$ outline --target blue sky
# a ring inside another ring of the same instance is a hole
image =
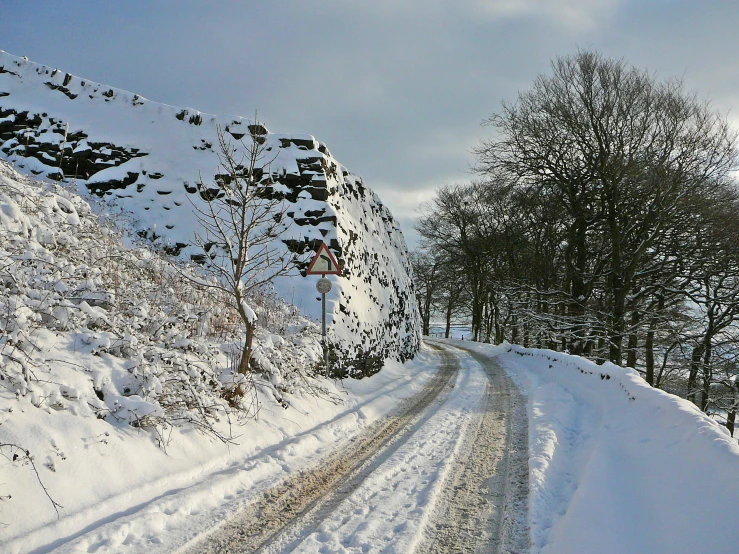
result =
[[[368,0],[194,1],[128,0],[122,3],[93,0],[0,0],[0,49],[96,81],[141,94],[152,100],[218,114],[251,116],[255,110],[273,132],[308,133],[327,143],[333,154],[377,192],[401,222],[409,244],[416,242],[412,224],[416,209],[440,185],[470,179],[471,149],[492,131],[479,123],[499,110],[501,101],[514,99],[517,91],[528,88],[537,74],[547,71],[551,58],[575,52],[577,48],[593,48],[664,77],[682,76],[687,86],[708,98],[739,127],[739,8],[735,1],[625,0]]]

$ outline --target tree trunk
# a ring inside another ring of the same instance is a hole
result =
[[[473,316],[473,327],[472,331],[473,333],[472,340],[479,343],[482,328],[483,310],[483,303],[477,298],[475,309],[475,313]]]
[[[704,349],[703,366],[703,383],[701,401],[700,407],[702,411],[706,411],[710,395],[710,391],[712,379],[712,369],[711,365],[712,349],[711,341],[709,340],[705,345]]]
[[[732,403],[727,415],[727,419],[726,426],[730,433],[733,438],[734,433],[736,416],[737,400],[737,391],[739,387],[739,382],[734,381],[732,388]]]
[[[736,413],[735,409],[733,409],[728,413],[727,418],[726,426],[730,433],[733,438],[735,426],[735,421]]]
[[[579,217],[577,206],[573,206],[576,218],[573,224],[570,237],[574,258],[567,266],[568,274],[568,280],[571,285],[571,298],[568,308],[568,312],[575,324],[574,337],[571,342],[572,354],[581,355],[584,349],[585,341],[584,309],[583,304],[586,298],[587,290],[584,278],[587,266],[587,236],[588,222],[583,216]]]
[[[246,328],[245,341],[239,365],[238,372],[242,374],[248,373],[250,367],[250,363],[252,352],[252,348],[255,324],[251,323],[246,323]]]
[[[503,328],[500,321],[500,313],[497,304],[493,306],[494,317],[495,339],[495,344],[501,344],[503,341],[501,337],[503,333]]]
[[[619,183],[604,178],[604,185],[606,189],[604,193],[607,210],[607,218],[610,240],[610,278],[606,281],[610,289],[612,304],[610,322],[610,327],[608,335],[609,343],[609,360],[616,365],[622,365],[623,347],[623,337],[625,328],[626,298],[629,289],[624,270],[624,262],[622,252],[622,231],[619,219]]]
[[[632,313],[631,323],[629,331],[629,337],[627,349],[627,367],[635,368],[638,355],[637,346],[638,348],[638,342],[637,327],[640,321],[641,314],[635,309]]]
[[[697,377],[700,369],[701,361],[704,351],[704,344],[702,343],[694,347],[691,356],[691,362],[689,372],[687,398],[695,404],[697,405],[697,400],[696,389]]]
[[[483,320],[485,322],[484,337],[483,342],[487,343],[491,343],[492,327],[493,327],[492,320],[494,317],[493,310],[489,299],[485,301]]]
[[[650,386],[654,386],[654,322],[650,321],[649,329],[646,337],[645,346],[646,380]]]
[[[616,365],[622,365],[622,353],[625,317],[625,291],[622,285],[618,284],[614,286],[613,296],[614,294],[611,328],[609,335],[609,360]]]
[[[430,331],[430,313],[432,301],[432,296],[430,292],[429,293],[431,285],[428,284],[426,294],[424,299],[423,312],[421,315],[422,319],[422,325],[423,327],[422,334],[428,336]]]

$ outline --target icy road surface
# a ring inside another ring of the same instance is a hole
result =
[[[528,552],[527,504],[528,486],[528,436],[525,401],[500,366],[493,359],[452,349],[441,351],[442,369],[427,387],[399,411],[366,431],[347,447],[332,454],[315,469],[299,474],[264,494],[263,498],[207,537],[191,543],[184,551],[189,553],[254,552],[339,552]]]

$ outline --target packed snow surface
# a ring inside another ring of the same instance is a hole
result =
[[[530,445],[530,524],[533,552],[564,553],[734,553],[738,551],[739,531],[733,520],[739,501],[739,446],[726,429],[705,415],[692,403],[649,386],[636,371],[606,363],[600,366],[582,358],[547,350],[526,349],[512,345],[496,346],[458,341],[454,343],[497,358],[528,398]]]
[[[376,552],[413,552],[421,539],[446,478],[471,423],[476,420],[486,389],[487,379],[483,370],[469,355],[457,353],[461,360],[461,371],[453,382],[453,390],[438,408],[431,410],[409,439],[405,442],[366,477],[361,485],[339,504],[332,514],[297,544],[291,544],[291,552],[307,553],[318,552],[353,553]],[[270,552],[283,550],[270,548]]]

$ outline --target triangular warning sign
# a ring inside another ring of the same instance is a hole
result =
[[[335,258],[326,245],[322,243],[306,271],[306,275],[331,274],[339,275],[341,273],[341,269]]]

